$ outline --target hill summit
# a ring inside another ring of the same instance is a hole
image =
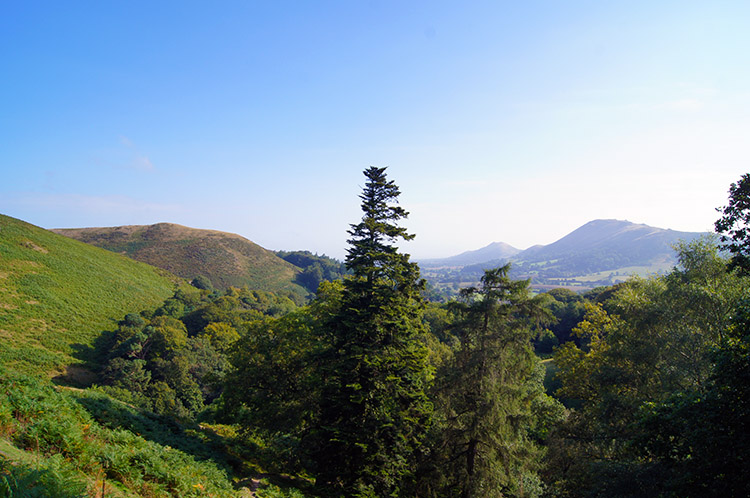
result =
[[[707,233],[678,231],[613,219],[598,219],[587,223],[553,243],[546,245],[537,245],[522,251],[499,253],[492,248],[503,247],[502,243],[496,242],[476,251],[468,251],[453,257],[420,262],[427,279],[440,289],[449,286],[456,288],[472,284],[478,280],[484,270],[511,262],[513,278],[531,278],[534,286],[538,289],[563,286],[581,290],[600,285],[607,285],[627,279],[631,275],[646,275],[668,271],[677,263],[673,246],[681,241],[690,241]]]
[[[152,225],[134,225],[114,227],[55,229],[56,233],[127,256],[131,258],[169,271],[183,278],[192,279],[201,276],[208,278],[215,288],[241,287],[289,294],[296,302],[302,302],[309,292],[294,282],[301,269],[282,259],[272,252],[239,235],[220,231],[197,229],[170,223],[160,223]]]

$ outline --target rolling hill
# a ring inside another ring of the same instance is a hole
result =
[[[295,281],[302,270],[280,258],[272,252],[239,235],[218,231],[197,229],[169,223],[161,223],[153,225],[66,229],[55,229],[54,232],[92,245],[125,255],[131,258],[169,271],[188,280],[201,276],[207,277],[215,288],[222,289],[247,286],[248,288],[287,294],[300,304],[310,293]]]
[[[60,373],[66,366],[90,360],[90,346],[104,331],[113,330],[125,314],[156,306],[171,295],[181,280],[168,272],[54,233],[10,217],[0,215],[0,361],[6,368],[39,374]]]
[[[676,263],[673,247],[680,240],[689,241],[703,234],[694,232],[683,232],[652,227],[647,225],[618,220],[594,220],[582,226],[554,243],[529,249],[518,254],[511,259],[520,267],[524,267],[531,271],[534,266],[537,272],[546,271],[554,271],[562,275],[578,275],[630,267],[657,267],[667,270]]]
[[[422,267],[441,267],[463,266],[475,264],[480,264],[488,261],[508,259],[516,255],[522,251],[504,242],[494,242],[484,247],[476,250],[467,251],[455,256],[441,259],[436,259],[420,260],[419,263]]]
[[[667,271],[677,263],[673,246],[680,241],[689,241],[706,234],[695,232],[682,232],[619,220],[592,220],[552,244],[534,246],[526,250],[494,258],[489,248],[503,243],[495,243],[476,251],[469,251],[452,257],[420,263],[428,280],[438,288],[455,287],[477,283],[484,269],[495,267],[508,262],[512,262],[512,274],[514,278],[531,278],[533,286],[539,289],[551,287],[569,287],[582,290],[599,285],[605,285],[624,280],[632,275],[645,275]],[[484,261],[477,261],[481,256],[485,256]]]

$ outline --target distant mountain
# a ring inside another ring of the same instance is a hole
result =
[[[174,293],[177,285],[188,285],[180,279],[164,270],[62,236],[13,218],[0,215],[0,365],[9,369],[40,374],[60,373],[66,365],[78,364],[93,360],[93,343],[103,332],[112,330],[125,314],[157,306]],[[67,371],[84,371],[78,367],[69,367]]]
[[[299,303],[308,295],[308,291],[294,281],[301,272],[298,267],[280,258],[272,252],[239,235],[220,231],[196,229],[169,223],[160,223],[152,225],[66,229],[55,229],[54,232],[115,252],[169,271],[179,276],[190,280],[199,276],[207,277],[215,288],[221,289],[246,286],[254,289],[291,294]]]
[[[511,261],[513,278],[531,278],[534,286],[538,288],[563,286],[581,288],[610,284],[625,279],[634,274],[643,275],[668,271],[677,263],[673,246],[680,241],[689,241],[706,234],[695,232],[682,232],[619,220],[608,219],[591,221],[555,242],[544,246],[538,245],[508,256],[496,256],[485,248],[475,251],[470,251],[439,261],[455,263],[450,265],[421,264],[427,280],[440,289],[455,288],[476,283],[484,270]]]
[[[513,259],[517,266],[528,267],[529,272],[532,265],[536,267],[536,272],[553,270],[569,275],[590,273],[636,266],[643,267],[666,263],[670,266],[676,263],[673,245],[682,240],[688,241],[703,235],[695,232],[683,232],[652,227],[644,224],[636,224],[626,221],[609,219],[591,221],[552,244],[531,248],[516,255]]]
[[[504,242],[494,242],[486,246],[477,250],[469,251],[464,252],[458,255],[446,258],[422,260],[418,261],[421,267],[448,267],[463,266],[482,263],[487,261],[508,259],[516,255],[522,251]]]

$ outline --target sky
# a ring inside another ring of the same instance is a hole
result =
[[[237,233],[271,250],[307,250],[343,259],[349,225],[360,220],[359,196],[368,166],[387,166],[388,176],[401,188],[400,204],[411,214],[402,224],[417,237],[401,248],[417,259],[446,257],[502,240],[520,249],[553,242],[592,219],[613,218],[683,231],[711,231],[730,185],[750,169],[750,4],[743,1],[430,1],[43,1],[0,1],[0,213],[46,228],[137,225],[165,222]]]

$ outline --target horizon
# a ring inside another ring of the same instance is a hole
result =
[[[593,219],[616,219],[684,232],[711,232],[731,183],[738,181],[750,162],[750,71],[743,48],[750,43],[750,4],[732,1],[721,3],[639,1],[616,5],[576,1],[563,5],[548,1],[524,3],[476,1],[458,5],[436,2],[221,3],[208,5],[195,2],[60,3],[43,1],[3,5],[0,20],[0,50],[6,77],[0,83],[0,162],[5,180],[0,186],[0,212],[44,228],[106,227],[164,222],[235,233],[271,250],[306,250],[343,260],[349,225],[360,220],[359,195],[367,166],[388,166],[388,177],[401,188],[400,203],[411,215],[401,224],[417,237],[402,248],[417,260],[444,258],[501,241],[520,249],[551,243]]]
[[[598,219],[591,220],[547,244],[538,243],[522,248],[510,244],[501,240],[491,242],[483,246],[472,249],[466,249],[458,253],[431,258],[420,258],[412,257],[413,261],[421,262],[436,260],[447,259],[484,249],[495,244],[505,244],[520,252],[527,250],[534,247],[543,247],[552,244],[569,235],[575,231],[594,222],[611,221],[626,223],[639,226],[646,226],[660,230],[675,231],[682,233],[694,233],[715,234],[715,231],[693,232],[686,232],[674,230],[667,228],[653,226],[646,223],[636,223],[628,220],[604,219]],[[61,230],[98,229],[136,227],[143,227],[161,224],[168,224],[177,225],[186,228],[207,231],[216,231],[230,234],[231,235],[239,235],[256,244],[253,240],[236,233],[217,230],[207,227],[192,227],[166,221],[162,221],[149,225],[123,225],[107,227],[102,226],[92,227],[51,227],[46,230]],[[278,249],[268,248],[261,246],[264,249],[272,251],[309,251],[315,254],[334,258],[340,261],[344,261],[344,257],[336,257],[323,253],[316,252],[306,248],[286,249]]]

